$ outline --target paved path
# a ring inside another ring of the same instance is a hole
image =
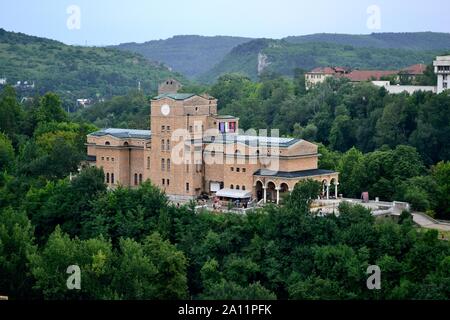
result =
[[[344,199],[342,200],[319,200],[322,205],[321,208],[324,213],[330,213],[334,211],[338,206],[341,201],[346,201],[359,204],[371,209],[375,215],[388,215],[386,214],[397,216],[401,215],[401,211],[394,208],[393,203],[387,202],[379,202],[371,201],[368,203],[363,203],[359,200],[355,199]],[[417,212],[412,212],[413,220],[416,224],[423,228],[434,229],[441,231],[446,231],[450,232],[450,222],[441,222],[434,219],[428,216],[423,213]]]

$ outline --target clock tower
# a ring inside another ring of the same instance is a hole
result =
[[[151,165],[150,178],[153,183],[170,194],[173,199],[183,201],[200,195],[204,188],[203,133],[208,129],[215,127],[213,117],[217,115],[217,100],[211,97],[185,93],[165,93],[157,96],[151,102]]]

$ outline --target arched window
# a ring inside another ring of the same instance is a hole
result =
[[[236,187],[236,190],[240,190],[240,186],[238,184]]]
[[[129,146],[129,143],[128,142],[124,142],[124,146]]]
[[[161,141],[161,150],[164,151],[165,151],[165,141],[163,138]]]
[[[232,183],[230,187],[232,189],[234,189],[234,185]]]
[[[139,184],[142,184],[143,182],[143,175],[141,174],[139,174]]]
[[[108,183],[109,185],[110,181],[110,175],[108,172],[106,175],[106,183]]]
[[[163,157],[161,160],[161,170],[164,171],[165,169],[165,160]]]
[[[171,140],[167,139],[166,144],[166,150],[169,151],[170,151],[170,141]]]
[[[134,185],[138,185],[138,176],[135,172],[134,177]]]
[[[109,143],[111,142],[107,141],[106,140],[105,145],[109,146],[111,144]]]
[[[115,178],[114,173],[111,173],[111,184],[114,184],[115,182]]]
[[[245,192],[246,188],[245,186],[244,186],[242,186],[242,190],[244,190]]]

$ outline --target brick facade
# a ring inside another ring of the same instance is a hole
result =
[[[217,100],[209,96],[201,96],[192,94],[162,93],[151,101],[151,130],[106,129],[88,135],[87,140],[88,155],[94,165],[104,170],[108,186],[113,187],[120,185],[134,187],[147,180],[164,190],[168,195],[181,199],[195,198],[203,193],[214,194],[218,187],[222,189],[234,189],[249,191],[256,200],[262,199],[265,190],[267,200],[273,199],[278,201],[280,192],[291,191],[297,182],[303,179],[311,178],[324,183],[324,188],[333,183],[337,192],[338,173],[318,169],[318,146],[307,141],[289,138],[273,138],[239,135],[239,119],[231,116],[218,116],[217,111]]]

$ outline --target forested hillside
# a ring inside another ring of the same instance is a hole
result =
[[[158,61],[163,63],[174,70],[181,73],[187,77],[194,78],[207,71],[222,60],[234,47],[250,40],[249,38],[221,36],[212,37],[196,36],[177,36],[164,40],[158,40],[141,43],[125,43],[113,47],[125,51],[136,52],[153,61]]]
[[[141,88],[148,92],[155,92],[158,84],[169,76],[184,80],[182,76],[171,72],[165,67],[150,61],[137,54],[105,48],[70,46],[56,41],[10,32],[0,29],[0,78],[7,78],[8,84],[15,84],[17,81],[35,83],[35,89],[19,88],[25,96],[32,96],[37,93],[42,94],[48,91],[53,91],[59,94],[64,101],[68,101],[72,106],[78,98],[89,98],[94,99],[109,98],[115,95],[125,95],[129,90],[138,88],[138,82],[141,81]]]
[[[248,76],[255,81],[263,71],[282,75],[293,76],[296,69],[300,68],[307,71],[319,66],[342,66],[357,69],[370,69],[395,70],[419,63],[430,64],[437,55],[445,53],[445,50],[425,51],[398,49],[363,48],[331,43],[318,43],[308,42],[296,44],[281,40],[259,39],[237,46],[219,64],[198,78],[204,82],[214,82],[220,75],[235,72]]]
[[[419,50],[433,50],[450,49],[450,33],[422,32],[413,32],[409,33],[374,33],[367,35],[333,34],[324,33],[301,36],[292,36],[283,39],[292,43],[303,43],[314,42],[331,43],[345,45],[349,45],[357,47],[389,48]]]

